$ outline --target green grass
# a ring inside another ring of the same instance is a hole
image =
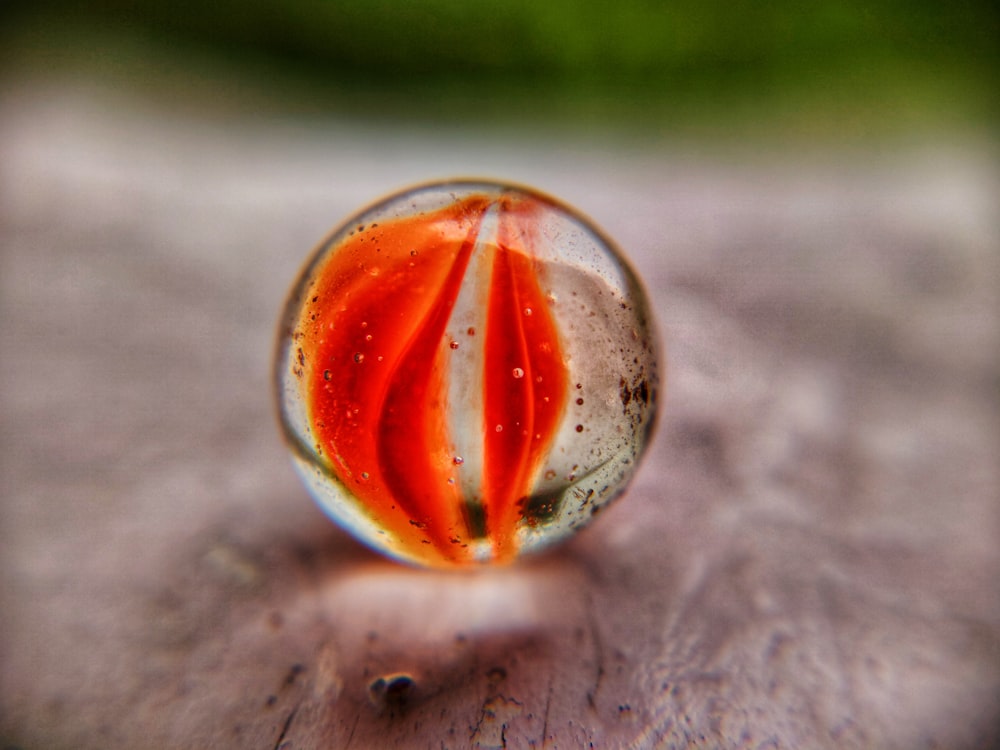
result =
[[[998,113],[997,14],[989,4],[884,0],[750,3],[684,0],[680,2],[570,0],[508,0],[502,3],[385,0],[328,2],[309,0],[199,3],[192,0],[98,0],[83,10],[75,3],[52,0],[43,4],[8,3],[0,34],[8,69],[20,75],[70,71],[130,85],[134,89],[207,108],[242,107],[307,115],[331,112],[372,119],[475,122],[560,128],[630,128],[647,133],[835,141],[880,138],[950,128],[992,128]]]

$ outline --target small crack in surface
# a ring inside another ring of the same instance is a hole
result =
[[[594,646],[594,652],[596,664],[596,675],[591,689],[587,694],[587,700],[592,709],[596,710],[596,698],[605,672],[604,665],[604,650],[599,629],[594,613],[594,606],[592,597],[588,595],[586,599],[586,609],[588,626]]]
[[[289,714],[286,719],[274,746],[274,750],[279,750],[285,739],[299,707],[297,705]]]

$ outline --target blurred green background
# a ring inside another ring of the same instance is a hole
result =
[[[203,106],[266,106],[294,112],[345,112],[371,118],[444,118],[585,128],[610,125],[654,132],[812,139],[828,142],[958,128],[990,129],[998,115],[998,15],[996,2],[901,0],[836,0],[755,2],[617,0],[507,0],[501,3],[388,0],[276,0],[200,2],[185,0],[12,1],[4,5],[1,37],[7,69],[19,75],[53,71],[99,76]]]

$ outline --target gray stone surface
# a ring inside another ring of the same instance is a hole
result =
[[[898,147],[889,153],[722,155],[625,143],[323,121],[292,123],[200,114],[168,102],[141,102],[88,84],[8,85],[0,102],[0,432],[3,476],[0,514],[0,740],[20,748],[616,747],[875,748],[992,747],[1000,718],[1000,376],[997,315],[1000,292],[1000,189],[986,145]],[[653,298],[668,355],[667,397],[657,440],[630,493],[571,544],[511,568],[474,574],[427,573],[395,565],[360,547],[326,521],[297,482],[274,424],[269,381],[273,328],[283,296],[310,248],[347,213],[406,183],[454,175],[486,175],[534,184],[584,209],[629,251]],[[398,672],[414,681],[398,699],[368,686]]]

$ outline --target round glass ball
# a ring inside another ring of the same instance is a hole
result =
[[[350,218],[319,244],[294,285],[281,318],[276,359],[276,380],[280,419],[299,474],[321,508],[352,535],[385,554],[417,564],[444,567],[506,562],[570,536],[625,490],[646,448],[655,423],[658,388],[658,345],[649,304],[637,276],[612,242],[576,211],[529,188],[487,182],[455,181],[423,185],[388,197]]]

